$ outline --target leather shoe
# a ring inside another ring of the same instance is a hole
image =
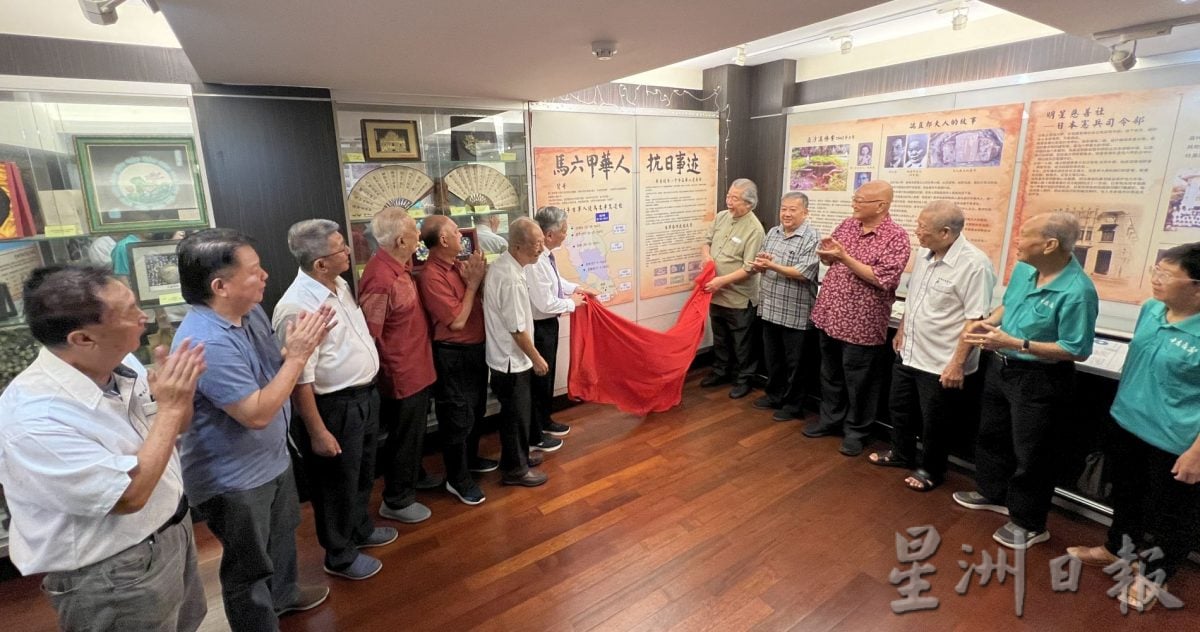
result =
[[[548,476],[544,473],[530,468],[525,474],[518,476],[505,475],[502,479],[502,485],[532,487],[539,486],[547,482]]]
[[[859,455],[863,452],[864,448],[863,442],[859,440],[846,438],[848,439],[844,439],[839,452],[843,455],[850,457],[854,457]]]
[[[803,429],[802,434],[807,437],[812,438],[816,438],[830,436],[834,436],[839,434],[837,427],[828,427],[822,426],[817,422],[812,422]]]
[[[1067,547],[1067,553],[1072,556],[1080,560],[1082,563],[1093,566],[1106,566],[1121,559],[1108,551],[1106,547],[1102,546],[1087,547],[1083,546]]]
[[[731,380],[725,375],[714,373],[710,373],[700,381],[699,385],[702,387],[710,387],[725,383]]]
[[[751,389],[750,384],[735,384],[728,394],[731,399],[739,399],[745,397],[750,393]]]
[[[768,395],[757,398],[752,404],[754,408],[763,410],[780,409],[782,405]]]

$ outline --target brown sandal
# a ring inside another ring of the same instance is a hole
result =
[[[868,461],[875,465],[883,467],[895,467],[906,468],[910,466],[910,462],[906,459],[902,459],[898,458],[893,450],[879,451],[873,452],[868,455]]]
[[[918,469],[910,473],[903,483],[911,490],[924,493],[931,491],[939,486],[941,481],[935,479],[926,471],[922,469]]]

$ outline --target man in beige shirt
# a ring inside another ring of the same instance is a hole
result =
[[[758,195],[755,183],[747,179],[737,179],[731,184],[726,197],[727,210],[718,213],[701,247],[705,262],[715,262],[717,276],[705,285],[704,290],[713,294],[710,310],[713,338],[714,365],[712,372],[699,383],[705,387],[728,382],[734,383],[729,395],[733,399],[744,397],[750,392],[750,380],[753,370],[750,330],[759,292],[759,282],[753,265],[764,238],[764,230],[760,221],[752,212],[757,205]]]

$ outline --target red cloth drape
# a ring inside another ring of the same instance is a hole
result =
[[[571,318],[571,359],[568,380],[568,397],[585,401],[614,404],[623,411],[640,415],[667,410],[679,404],[686,374],[702,339],[711,297],[701,287],[715,276],[713,264],[709,263],[696,280],[696,285],[673,326],[665,333],[643,327],[614,314],[598,302],[588,301],[574,311]]]

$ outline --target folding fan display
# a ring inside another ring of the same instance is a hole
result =
[[[501,172],[488,166],[476,164],[467,164],[451,170],[444,178],[448,191],[472,206],[486,204],[495,209],[512,209],[518,207],[519,201],[516,190],[510,180]]]
[[[365,174],[355,183],[348,196],[347,205],[351,221],[370,220],[381,210],[388,207],[399,207],[407,209],[429,194],[435,182],[426,174],[412,167],[394,165],[381,167]]]

